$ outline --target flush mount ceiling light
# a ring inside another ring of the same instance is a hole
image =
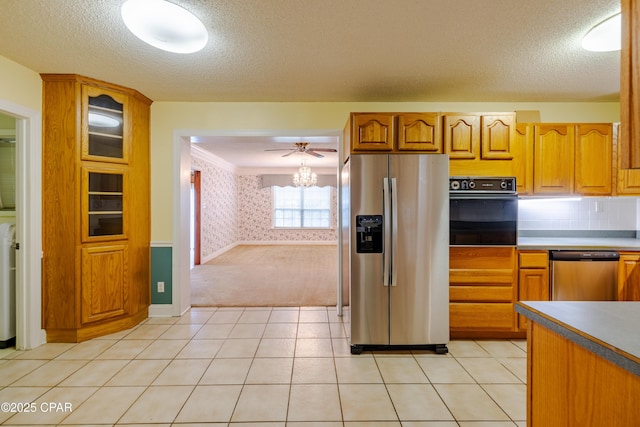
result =
[[[145,42],[157,48],[174,53],[194,53],[204,48],[208,40],[208,33],[202,22],[190,12],[179,6],[163,0],[128,0],[121,6],[121,14],[125,24],[132,33]]]
[[[591,29],[582,40],[582,47],[588,51],[603,52],[619,50],[621,49],[621,14],[619,13],[603,21]]]

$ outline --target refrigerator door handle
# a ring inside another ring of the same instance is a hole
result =
[[[395,260],[395,248],[397,248],[398,230],[398,212],[397,191],[397,187],[396,178],[390,178],[391,184],[391,218],[392,224],[391,237],[392,235],[391,250],[390,264],[391,272],[391,286],[396,286],[397,278],[397,270]]]
[[[383,286],[388,287],[390,284],[391,252],[390,248],[391,242],[391,201],[389,183],[389,179],[385,176],[383,179],[383,213],[384,217],[383,254]]]

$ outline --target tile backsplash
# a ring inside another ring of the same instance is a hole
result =
[[[574,198],[550,198],[546,199],[534,198],[519,199],[518,222],[518,231],[548,231],[552,230],[575,231],[637,231],[639,223],[639,208],[640,198],[630,197],[578,197]]]

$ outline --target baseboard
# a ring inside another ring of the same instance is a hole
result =
[[[237,246],[240,244],[236,242],[229,245],[213,253],[208,255],[205,257],[201,255],[201,264],[204,264],[213,259],[223,254]]]
[[[173,304],[150,304],[148,313],[149,317],[173,317]]]

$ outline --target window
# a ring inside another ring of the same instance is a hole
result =
[[[330,228],[331,208],[331,187],[279,187],[273,186],[274,204],[274,226],[277,228]]]

